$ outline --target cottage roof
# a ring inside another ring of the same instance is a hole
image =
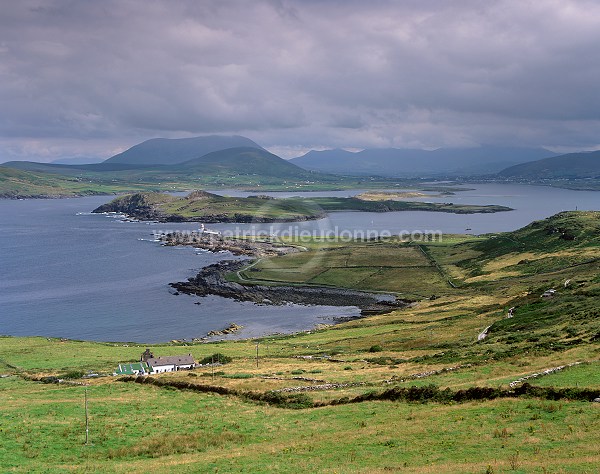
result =
[[[171,365],[177,366],[186,365],[193,365],[195,362],[193,356],[190,354],[186,355],[166,356],[150,358],[146,361],[150,367],[164,366]]]
[[[133,375],[137,372],[146,373],[151,373],[153,372],[152,368],[147,365],[146,363],[142,362],[132,363],[120,364],[118,368],[115,373],[119,375]]]

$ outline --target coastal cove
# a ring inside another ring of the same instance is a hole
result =
[[[159,342],[203,337],[208,331],[223,329],[233,322],[245,327],[233,337],[251,337],[273,332],[291,332],[309,329],[320,323],[331,324],[338,318],[358,316],[359,310],[354,307],[303,306],[266,306],[215,297],[200,298],[184,295],[174,296],[168,283],[182,281],[193,276],[203,267],[233,257],[228,253],[213,254],[186,247],[164,247],[152,240],[154,231],[197,229],[198,225],[193,223],[162,223],[126,222],[116,216],[92,215],[90,210],[111,200],[110,196],[56,200],[0,201],[0,309],[0,334],[20,336],[37,335],[104,341]],[[592,192],[514,185],[468,185],[475,191],[464,191],[452,196],[426,199],[469,204],[498,204],[513,207],[514,211],[496,214],[462,215],[413,211],[383,213],[336,212],[321,220],[298,223],[297,227],[309,230],[345,229],[390,231],[438,229],[446,233],[472,232],[477,233],[508,231],[563,210],[598,208],[600,194]],[[211,228],[222,231],[238,226],[234,224],[211,224]],[[361,191],[357,190],[318,194],[350,196]],[[286,229],[297,224],[276,224]],[[293,193],[267,193],[278,197]],[[269,230],[270,224],[256,224]]]

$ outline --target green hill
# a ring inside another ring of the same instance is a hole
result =
[[[516,231],[491,235],[480,241],[458,246],[456,256],[452,257],[445,255],[442,261],[452,267],[452,271],[459,279],[469,283],[487,284],[491,281],[500,281],[505,278],[513,279],[526,276],[531,277],[566,269],[598,260],[600,244],[600,211],[567,211],[530,224]]]
[[[501,177],[537,180],[542,179],[596,179],[600,178],[600,151],[595,152],[581,153],[574,153],[557,156],[517,165],[504,169],[497,174]]]
[[[556,251],[593,246],[600,246],[600,212],[588,211],[565,211],[543,220],[535,221],[524,227],[512,232],[498,234],[475,247],[478,250],[484,252],[487,258],[497,257],[513,252],[533,251],[538,252]]]
[[[226,174],[270,176],[282,178],[310,178],[311,173],[265,150],[248,147],[238,147],[213,152],[186,162],[170,169],[181,171],[215,175]]]
[[[226,136],[213,135],[190,138],[174,139],[157,138],[145,141],[132,147],[127,150],[108,159],[103,163],[114,163],[144,165],[171,165],[181,163],[220,150],[238,147],[249,147],[263,150],[260,146],[248,138],[240,136]]]
[[[121,212],[133,217],[144,220],[154,220],[175,222],[182,221],[225,222],[263,222],[303,220],[321,218],[324,214],[318,207],[311,203],[298,200],[286,199],[274,199],[263,196],[251,196],[246,198],[221,196],[203,191],[195,191],[182,198],[160,193],[140,193],[119,197],[110,202],[99,207],[92,212],[98,213],[107,212]]]

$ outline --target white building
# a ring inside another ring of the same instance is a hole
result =
[[[176,371],[186,369],[191,369],[195,367],[195,362],[192,354],[180,355],[148,358],[147,363],[154,373],[158,373]]]

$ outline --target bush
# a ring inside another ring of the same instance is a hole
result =
[[[57,383],[59,382],[59,378],[55,376],[44,376],[46,377],[42,377],[39,379],[42,383],[49,384],[53,383]]]
[[[216,353],[214,354],[206,357],[200,361],[200,364],[204,365],[214,363],[226,364],[232,361],[232,358],[221,353]]]
[[[59,376],[59,378],[68,379],[75,379],[82,378],[85,374],[85,372],[80,370],[71,370]]]
[[[382,352],[383,351],[383,347],[380,345],[374,345],[370,347],[368,351],[372,353],[378,352]]]
[[[300,393],[290,395],[279,392],[268,392],[255,396],[252,399],[256,401],[264,402],[280,408],[297,409],[311,408],[314,407],[314,402],[308,395]]]

